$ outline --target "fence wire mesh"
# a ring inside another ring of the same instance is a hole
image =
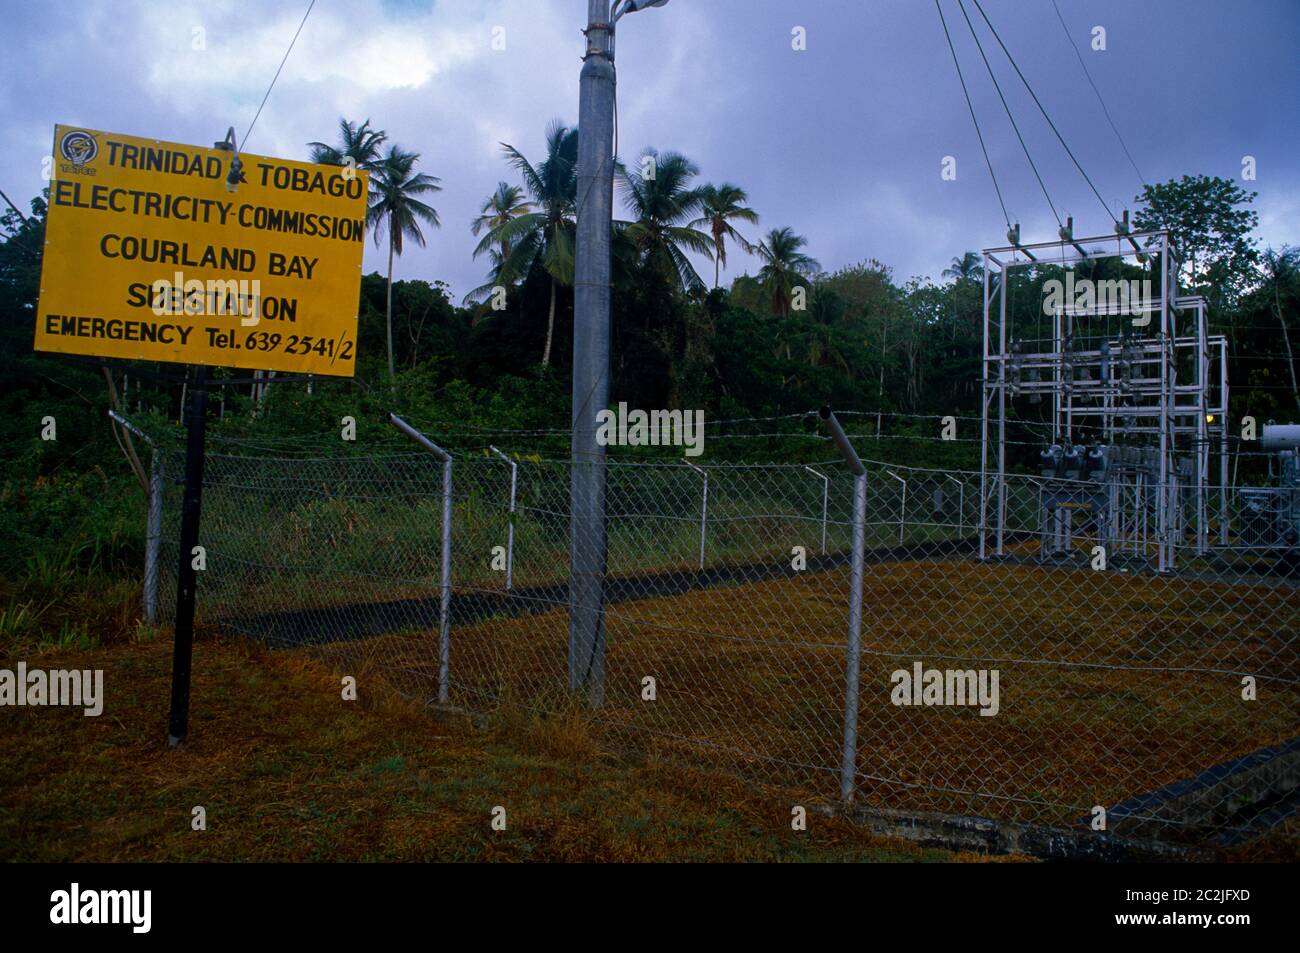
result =
[[[1154,486],[1117,488],[1104,515],[1066,506],[1078,489],[1031,477],[1007,477],[1003,546],[982,519],[980,474],[867,464],[860,697],[845,700],[854,477],[842,462],[764,466],[609,462],[606,481],[607,557],[603,702],[593,716],[616,739],[828,803],[839,798],[846,705],[858,709],[857,735],[849,759],[858,804],[1087,830],[1102,807],[1110,831],[1170,840],[1232,844],[1261,834],[1295,838],[1300,698],[1300,592],[1255,500],[1208,498],[1212,531],[1200,536],[1175,519],[1175,569],[1155,572]],[[350,675],[376,674],[410,697],[433,703],[439,696],[443,466],[432,454],[291,458],[213,454],[207,459],[201,538],[208,564],[199,581],[199,619],[279,648],[314,652]],[[569,463],[487,453],[456,456],[453,469],[447,700],[472,711],[516,704],[547,711],[565,703],[569,652]],[[163,619],[173,607],[181,460],[164,452]],[[984,484],[985,522],[997,504],[999,486]],[[1169,488],[1168,505],[1181,512],[1188,498]]]

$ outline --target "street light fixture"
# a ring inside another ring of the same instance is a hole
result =
[[[613,14],[613,21],[615,22],[624,14],[635,12],[652,7],[660,7],[665,5],[669,0],[623,0],[622,4],[616,4]]]

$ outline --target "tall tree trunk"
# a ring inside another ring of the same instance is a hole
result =
[[[269,393],[269,386],[277,371],[273,370],[263,372],[263,380],[259,386],[258,398],[255,410],[255,416],[260,416],[266,412],[266,403]]]
[[[712,228],[715,247],[715,280],[714,289],[718,289],[720,278],[720,266],[725,254],[723,243],[722,232],[716,219]]]
[[[541,365],[548,368],[551,353],[556,304],[556,280],[552,276],[550,291],[550,298],[547,331]]]
[[[111,420],[110,425],[137,481],[146,494],[148,493],[149,478],[136,451],[131,432]],[[127,409],[119,405],[118,395],[112,374],[108,367],[101,367],[107,385],[110,405],[115,410],[122,412]]]
[[[386,320],[388,369],[391,386],[395,381],[395,370],[392,323],[392,277],[394,250],[394,243],[390,222],[390,244],[388,262],[386,301]]]
[[[877,440],[880,438],[882,425],[883,393],[885,377],[885,357],[887,349],[887,325],[883,323],[887,319],[882,316],[882,340],[880,356],[881,363],[878,388],[877,405],[876,432],[875,436]]]
[[[1297,409],[1300,409],[1300,388],[1297,384],[1297,377],[1295,369],[1294,357],[1287,326],[1280,305],[1280,296],[1275,278],[1274,284],[1275,296],[1275,308],[1284,339],[1287,356],[1287,363],[1294,399],[1297,405]]]

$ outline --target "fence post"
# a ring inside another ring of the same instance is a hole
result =
[[[829,477],[806,465],[804,469],[823,481],[821,552],[822,556],[826,554],[827,531],[828,497]]]
[[[866,470],[829,406],[823,406],[819,413],[854,474],[850,592],[845,684],[844,728],[840,780],[841,799],[846,807],[852,803],[856,777],[857,724],[859,711],[859,699],[866,503]]]
[[[151,448],[150,472],[147,497],[146,543],[143,588],[143,607],[146,624],[155,625],[157,621],[161,528],[163,497],[163,480],[161,454],[153,440],[136,425],[117,411],[110,409],[108,413],[109,418],[123,428],[148,443]]]
[[[449,700],[450,613],[451,579],[453,459],[451,455],[393,413],[389,413],[388,420],[393,426],[437,457],[443,463],[443,496],[441,538],[440,624],[438,690],[438,702],[445,705]]]
[[[900,509],[899,532],[899,544],[903,546],[904,540],[905,512],[907,492],[907,480],[899,476],[891,470],[885,469],[887,474],[902,483],[902,492]]]
[[[182,502],[176,604],[168,743],[172,749],[181,746],[186,741],[191,688],[193,625],[197,588],[197,571],[193,562],[193,552],[198,545],[205,456],[207,385],[208,367],[198,364],[193,369],[187,414],[187,427],[184,494]]]
[[[956,482],[959,487],[959,500],[958,515],[957,538],[960,540],[964,524],[964,481],[958,479],[950,474],[944,474],[949,481]]]
[[[705,563],[705,549],[708,499],[708,472],[688,461],[684,461],[688,467],[702,475],[703,481],[702,504],[700,530],[699,563],[699,568],[703,570]]]
[[[517,478],[517,463],[497,448],[490,445],[489,450],[510,464],[511,470],[511,477],[509,507],[509,519],[507,535],[507,553],[506,580],[505,587],[508,592],[512,590],[513,543],[516,506]]]
[[[151,456],[147,519],[143,601],[146,625],[157,625],[160,545],[164,486],[161,452],[154,447]]]

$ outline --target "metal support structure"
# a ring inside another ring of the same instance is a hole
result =
[[[978,517],[978,559],[987,560],[988,504],[990,491],[989,468],[989,407],[995,389],[991,382],[990,328],[989,324],[990,304],[993,294],[999,293],[1006,276],[1002,269],[995,276],[986,251],[984,266],[982,270],[982,307],[984,316],[982,334],[981,387],[981,436],[980,487]],[[1006,478],[1000,465],[992,485],[997,490]],[[1000,534],[997,555],[1001,555]]]
[[[808,466],[804,466],[804,469],[823,481],[822,506],[821,554],[825,556],[827,549],[828,502],[829,492],[829,477]]]
[[[161,531],[164,489],[162,455],[152,439],[131,421],[117,411],[109,409],[108,415],[113,421],[144,441],[151,447],[150,469],[147,496],[147,505],[144,572],[142,600],[145,623],[152,626],[158,624],[159,563],[161,547]]]
[[[846,806],[851,805],[856,784],[857,762],[857,728],[860,698],[861,632],[864,574],[867,471],[829,406],[822,406],[820,414],[834,441],[844,456],[854,477],[848,630],[846,649],[844,720],[840,778],[841,799]]]
[[[1228,378],[1227,356],[1228,352],[1226,346],[1220,350],[1219,372],[1221,401],[1223,411],[1220,415],[1221,426],[1220,441],[1220,545],[1226,547],[1229,543],[1230,520],[1229,513],[1229,416],[1227,410]]]
[[[394,427],[431,453],[442,462],[443,494],[441,537],[441,571],[440,587],[438,701],[441,705],[449,702],[450,621],[452,540],[453,496],[453,458],[449,452],[439,446],[395,414],[389,413],[388,420]]]
[[[579,127],[576,179],[576,219],[571,440],[568,684],[571,691],[585,690],[593,707],[603,702],[605,651],[605,575],[607,566],[606,485],[605,447],[597,440],[597,414],[609,406],[611,255],[614,157],[613,130],[616,83],[614,64],[614,22],[625,14],[665,4],[663,0],[588,0],[585,54],[579,80]]]
[[[1133,513],[1108,512],[1108,519],[1136,540],[1145,533],[1148,507],[1153,524],[1153,552],[1140,548],[1158,573],[1173,570],[1187,532],[1195,532],[1194,552],[1206,556],[1211,550],[1210,422],[1217,415],[1227,423],[1226,337],[1209,334],[1205,299],[1178,294],[1179,257],[1166,231],[1131,234],[1118,222],[1116,235],[1074,239],[1072,230],[1059,241],[984,250],[983,384],[978,554],[986,559],[987,534],[996,537],[996,554],[1002,555],[1007,529],[1007,397],[1050,398],[1052,445],[1066,450],[1088,444],[1111,448],[1099,472],[1122,489],[1106,498],[1134,506]],[[1129,276],[1118,280],[1096,279],[1089,296],[1065,290],[1044,330],[1042,317],[1014,325],[1008,299],[1015,269],[1057,267],[1066,290],[1073,286],[1076,266],[1089,267],[1108,259],[1130,268]],[[1218,546],[1228,542],[1226,445],[1220,449]],[[1221,372],[1216,385],[1210,370],[1217,358]],[[1068,516],[1057,541],[1070,535]],[[1136,267],[1144,268],[1145,279],[1131,277]]]
[[[207,390],[207,368],[201,364],[194,368],[193,379],[189,388],[184,496],[182,505],[170,706],[168,744],[174,748],[182,745],[187,736],[191,681],[192,650],[197,578],[195,550],[198,546],[205,453]]]
[[[1210,444],[1209,421],[1210,416],[1208,379],[1210,370],[1210,360],[1206,309],[1203,299],[1198,299],[1195,305],[1197,344],[1196,381],[1200,406],[1197,422],[1197,433],[1194,500],[1196,507],[1196,554],[1204,557],[1209,551],[1209,510],[1208,491],[1210,460]]]
[[[506,576],[505,587],[508,592],[512,591],[513,548],[515,523],[517,484],[517,463],[504,453],[494,446],[489,446],[490,451],[508,463],[511,469],[511,476],[509,506],[509,519],[507,531],[506,562]]]
[[[147,625],[156,625],[158,621],[159,563],[160,558],[164,487],[162,456],[158,448],[153,448],[151,455],[146,534],[143,598],[144,617]]]
[[[703,569],[705,565],[705,550],[707,526],[707,522],[709,487],[709,477],[707,471],[685,460],[686,465],[702,476],[703,483],[699,546],[699,569]]]
[[[1168,521],[1169,513],[1169,491],[1168,484],[1172,470],[1170,458],[1172,450],[1168,423],[1169,405],[1168,395],[1171,372],[1169,348],[1170,326],[1170,316],[1167,276],[1172,258],[1167,239],[1156,259],[1160,266],[1160,328],[1158,342],[1160,353],[1159,369],[1160,379],[1159,408],[1159,481],[1157,485],[1157,573],[1167,573],[1170,569],[1168,550],[1172,542]]]
[[[605,578],[607,554],[605,447],[597,440],[597,414],[608,406],[610,339],[610,258],[612,219],[614,72],[612,43],[613,27],[609,0],[588,0],[587,46],[580,75],[575,266],[572,398],[571,483],[568,679],[571,691],[586,690],[593,707],[603,702],[605,638]]]
[[[998,403],[998,436],[997,465],[999,477],[996,486],[997,497],[996,510],[997,527],[995,552],[998,557],[1005,557],[1005,541],[1007,502],[1006,461],[1006,432],[1007,378],[1005,361],[999,361],[997,367],[998,381],[996,392]],[[998,345],[1000,354],[1005,354],[1007,350],[1007,309],[1008,305],[1007,284],[1010,276],[1004,273],[998,283],[999,293]]]

